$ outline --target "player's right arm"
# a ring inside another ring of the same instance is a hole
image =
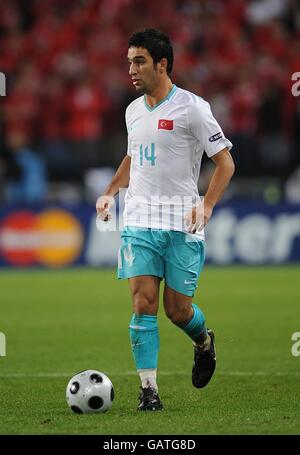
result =
[[[108,186],[104,192],[102,196],[97,199],[96,206],[97,215],[101,217],[102,220],[107,221],[112,218],[109,212],[114,203],[114,196],[119,192],[121,188],[125,188],[129,186],[130,173],[131,157],[130,155],[126,155],[121,163],[114,176],[111,182]]]

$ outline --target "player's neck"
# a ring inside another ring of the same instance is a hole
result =
[[[155,106],[167,97],[173,87],[173,84],[170,78],[166,78],[168,79],[163,80],[153,91],[151,94],[147,94],[145,95],[147,104],[148,104],[151,108]]]

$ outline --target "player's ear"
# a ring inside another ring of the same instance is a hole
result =
[[[159,72],[162,73],[167,71],[167,59],[164,58],[160,60],[159,65]]]

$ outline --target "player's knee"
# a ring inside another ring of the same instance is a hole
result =
[[[138,293],[133,296],[133,310],[135,314],[155,314],[157,313],[157,309],[156,300],[152,298],[141,293]]]
[[[188,308],[184,307],[181,307],[177,305],[173,305],[171,306],[165,306],[165,311],[166,315],[170,320],[172,323],[180,327],[185,326],[189,321],[190,320],[192,311]]]

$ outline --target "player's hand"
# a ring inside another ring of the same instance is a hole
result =
[[[110,209],[112,208],[115,203],[114,197],[103,195],[105,196],[101,196],[97,199],[96,206],[97,216],[103,221],[110,221],[112,218],[112,214],[110,213]]]
[[[210,205],[206,204],[203,200],[201,203],[188,212],[184,218],[186,227],[187,227],[187,231],[194,234],[198,231],[202,230],[208,223],[212,215],[213,209]]]

